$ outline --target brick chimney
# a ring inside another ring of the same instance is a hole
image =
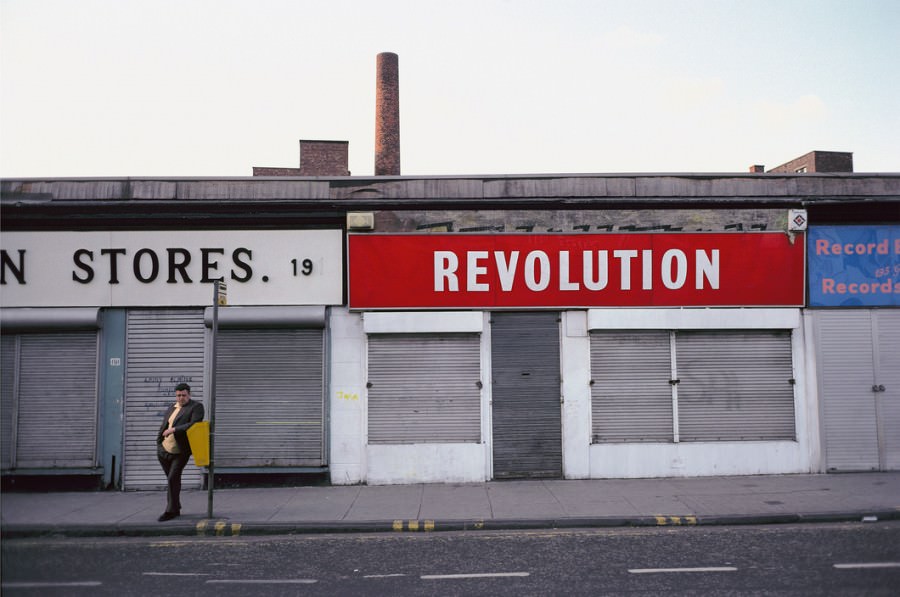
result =
[[[749,168],[749,172],[752,173],[764,173],[764,165],[751,165]]]
[[[387,175],[400,176],[400,131],[399,108],[399,79],[398,54],[386,52],[377,54],[376,90],[375,149],[375,167],[374,172],[376,176]]]

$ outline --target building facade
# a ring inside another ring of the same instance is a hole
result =
[[[154,431],[178,381],[188,381],[202,402],[210,385],[212,282],[227,281],[228,303],[219,309],[216,369],[216,471],[249,474],[324,472],[333,484],[455,482],[510,478],[607,478],[815,472],[898,468],[896,333],[899,266],[900,175],[684,175],[356,177],[201,179],[74,179],[2,181],[2,466],[4,478],[80,474],[117,489],[148,489],[165,486],[154,455]],[[888,302],[843,307],[820,303],[814,288],[862,292]],[[873,261],[833,263],[835,247],[871,246]],[[872,268],[872,280],[816,278],[829,268]],[[849,329],[868,347],[843,360],[840,346]],[[839,384],[851,377],[840,365],[874,381],[855,394]],[[200,485],[201,470],[194,468],[185,483]],[[872,403],[862,422],[850,417]]]

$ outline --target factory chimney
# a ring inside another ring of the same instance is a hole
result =
[[[400,132],[399,109],[399,81],[398,54],[387,52],[377,54],[376,90],[375,147],[375,176],[388,175],[400,176]]]

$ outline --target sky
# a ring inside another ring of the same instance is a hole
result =
[[[753,163],[771,168],[813,150],[853,152],[856,172],[900,172],[900,0],[135,0],[0,0],[0,177],[251,176],[253,166],[298,167],[300,139],[349,141],[350,174],[370,177],[374,172],[376,54],[389,51],[399,55],[401,143],[401,174],[410,176],[572,173],[689,172],[746,172]]]

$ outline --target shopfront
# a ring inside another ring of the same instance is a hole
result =
[[[810,315],[815,325],[815,345],[818,367],[818,386],[822,407],[825,468],[830,471],[877,470],[900,470],[900,317],[900,226],[894,225],[811,226],[808,246]]]
[[[342,234],[340,230],[227,230],[209,231],[136,230],[130,231],[4,233],[3,344],[3,467],[7,472],[92,471],[110,484],[128,489],[155,489],[166,485],[155,455],[155,436],[163,413],[173,399],[175,384],[190,383],[193,399],[207,404],[211,365],[213,280],[221,277],[228,283],[227,304],[219,308],[216,411],[218,471],[283,472],[324,469],[327,465],[326,343],[327,309],[343,302]],[[185,470],[185,487],[200,487],[202,470],[192,465]]]
[[[361,400],[367,482],[470,481],[507,478],[588,478],[808,472],[812,466],[810,443],[817,441],[814,403],[807,395],[800,307],[804,304],[804,235],[781,232],[726,233],[534,234],[352,234],[348,237],[350,314],[359,313],[366,366],[366,400]]]

